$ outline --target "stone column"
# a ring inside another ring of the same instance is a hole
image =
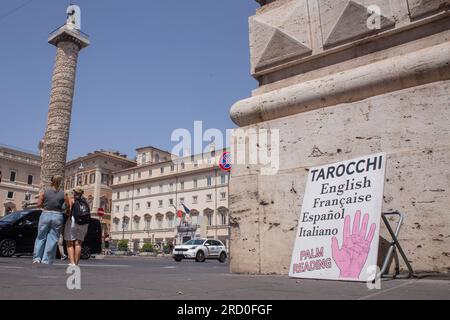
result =
[[[44,139],[41,180],[41,186],[48,186],[52,176],[57,175],[64,176],[64,169],[66,161],[68,143],[72,109],[76,71],[79,48],[75,43],[69,42],[60,42],[57,47],[56,60],[53,75],[49,110],[48,114],[47,127]]]
[[[41,190],[49,186],[51,177],[55,175],[59,175],[64,176],[64,170],[66,162],[70,128],[77,64],[79,51],[90,44],[86,36],[79,31],[67,28],[67,26],[63,26],[51,35],[49,39],[49,43],[57,47],[56,59],[53,73],[47,125],[45,135],[41,145],[42,162],[41,175]]]

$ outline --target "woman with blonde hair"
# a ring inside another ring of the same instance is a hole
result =
[[[65,211],[63,207],[70,208],[70,198],[61,190],[61,186],[63,178],[62,176],[55,176],[51,178],[51,187],[39,194],[38,207],[44,209],[40,217],[38,228],[38,234],[35,243],[33,257],[33,264],[53,264],[56,256],[57,244],[64,224],[64,220]]]

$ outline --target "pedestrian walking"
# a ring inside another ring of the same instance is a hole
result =
[[[53,264],[55,259],[58,241],[64,224],[64,203],[68,208],[70,205],[70,199],[61,189],[60,191],[63,177],[59,176],[55,176],[51,178],[51,187],[40,194],[39,197],[37,207],[44,209],[40,217],[38,227],[38,234],[35,243],[33,257],[33,264],[44,264],[48,265]]]
[[[84,192],[82,188],[78,187],[73,190],[73,198],[71,201],[71,213],[66,223],[64,231],[64,240],[66,241],[67,249],[70,265],[78,265],[81,258],[82,249],[82,245],[88,230],[90,218],[90,210],[89,205],[83,196]]]
[[[110,243],[110,238],[109,234],[106,234],[104,240],[104,248],[105,250],[104,255],[109,255]]]
[[[68,258],[64,251],[64,242],[63,233],[61,233],[59,237],[58,244],[58,248],[60,255],[62,261],[69,259]]]

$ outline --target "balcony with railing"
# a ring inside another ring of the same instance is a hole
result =
[[[200,226],[198,225],[187,225],[185,226],[178,226],[177,229],[178,233],[185,233],[196,232],[197,230]]]

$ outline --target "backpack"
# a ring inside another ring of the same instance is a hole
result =
[[[76,224],[80,225],[84,225],[89,224],[91,217],[89,205],[84,199],[80,199],[82,200],[76,200],[74,203],[72,210],[72,215],[74,218]]]

